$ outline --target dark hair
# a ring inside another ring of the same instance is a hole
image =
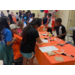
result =
[[[35,17],[35,13],[32,13],[32,17]]]
[[[10,10],[7,10],[7,14],[9,11]]]
[[[10,20],[10,24],[12,24],[13,20],[11,14],[8,15],[8,16]]]
[[[47,12],[45,15],[46,18],[47,14]]]
[[[23,12],[25,12],[24,9]]]
[[[56,22],[60,22],[61,24],[62,20],[61,18],[57,18],[56,21]]]
[[[8,25],[7,21],[9,21],[9,18],[5,16],[4,16],[0,18],[0,41],[2,37],[1,38],[1,33],[4,28],[6,28],[10,29],[9,25]]]
[[[15,13],[18,14],[18,12]]]
[[[26,12],[31,13],[31,11],[29,10]]]
[[[50,18],[52,16],[50,12],[48,15]]]
[[[27,25],[24,29],[22,34],[23,36],[22,42],[25,43],[26,43],[28,31],[31,26],[35,27],[33,26],[38,25],[38,27],[41,26],[41,20],[42,19],[36,18],[34,19],[33,20],[33,21]]]

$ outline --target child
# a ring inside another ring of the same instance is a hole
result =
[[[19,28],[18,29],[19,36],[21,36],[22,31],[23,29],[24,23],[22,21],[18,21],[17,26],[21,27]]]
[[[35,13],[32,13],[32,17],[30,18],[29,23],[32,22],[32,21],[35,17]]]
[[[46,24],[48,19],[47,20],[47,15],[46,13],[43,19],[42,18],[43,24]]]
[[[39,43],[43,43],[42,42],[40,38],[38,33],[37,28],[41,26],[41,20],[38,18],[34,18],[36,19],[32,19],[34,20],[26,26],[23,31],[23,37],[21,43],[20,49],[21,53],[23,56],[23,65],[27,65],[27,59],[29,61],[29,65],[32,65],[33,63],[34,55],[35,49],[34,51],[35,47],[36,41]]]
[[[52,26],[51,14],[49,12],[48,17],[48,23],[47,23],[43,25],[48,25],[48,27],[53,27]],[[49,28],[48,29],[47,31],[51,33],[52,35],[52,30]]]
[[[16,40],[13,45],[12,48],[13,48],[14,60],[14,65],[22,65],[22,60],[23,60],[22,56],[20,52],[20,41]],[[19,27],[14,24],[12,24],[11,23],[10,28],[13,34],[17,34],[18,36],[18,29]],[[15,36],[14,35],[14,37],[15,37]]]
[[[16,14],[16,20],[19,21],[19,16],[17,11]]]
[[[57,30],[56,31],[58,39],[59,38],[63,40],[65,40],[66,32],[66,31],[65,27],[61,24],[62,22],[61,18],[58,18],[56,21],[56,26],[54,27],[46,27],[48,28]]]

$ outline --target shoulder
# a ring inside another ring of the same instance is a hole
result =
[[[63,28],[65,28],[65,26],[63,25],[60,26]]]
[[[9,29],[5,28],[4,31],[6,33],[11,33],[11,31]]]
[[[29,29],[30,34],[31,33],[38,33],[38,31],[32,27]]]

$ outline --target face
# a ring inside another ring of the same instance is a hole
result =
[[[18,28],[14,29],[13,28],[12,33],[17,34],[18,34],[18,29],[16,29]]]
[[[31,13],[28,13],[28,17],[30,14]]]
[[[62,24],[59,22],[55,22],[55,24],[56,26],[60,26]]]

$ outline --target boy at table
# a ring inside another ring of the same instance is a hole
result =
[[[57,20],[56,18],[55,25],[56,23],[55,27],[46,27],[48,28],[57,30],[56,31],[58,39],[59,38],[63,40],[65,40],[66,33],[66,29],[65,28],[61,23],[62,23],[62,19],[60,18],[58,18]]]
[[[20,52],[20,46],[21,40],[18,40],[19,37],[20,39],[20,36],[18,36],[18,28],[20,28],[16,25],[15,24],[11,24],[10,27],[10,28],[12,32],[14,37],[15,37],[14,34],[17,34],[18,37],[16,41],[14,42],[12,46],[14,57],[14,65],[22,65],[23,61],[23,58],[21,53]]]

